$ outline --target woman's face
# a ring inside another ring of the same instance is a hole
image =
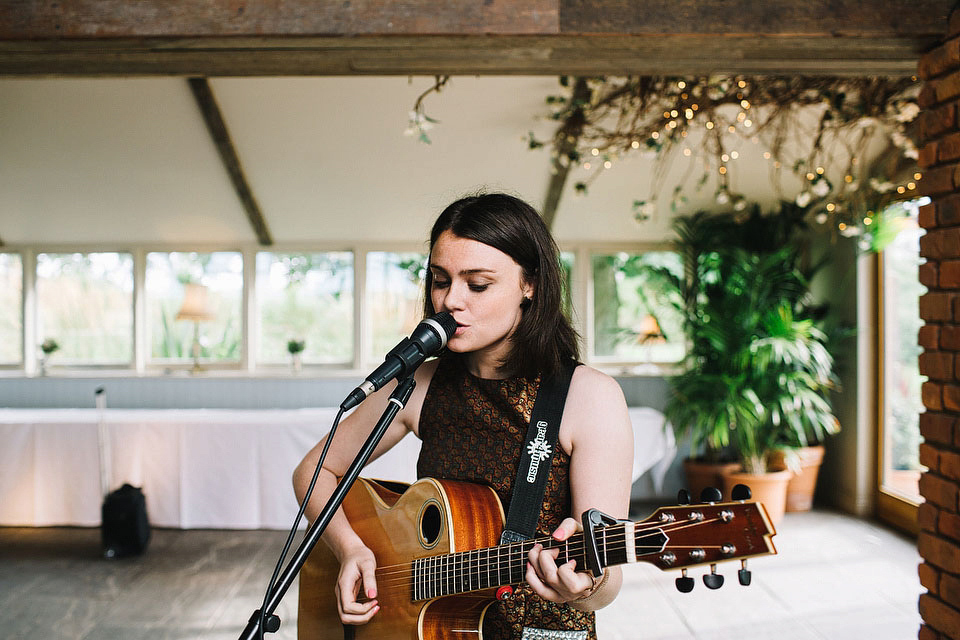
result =
[[[429,267],[433,281],[430,294],[435,311],[446,311],[452,314],[457,323],[456,332],[446,345],[451,351],[459,353],[475,353],[483,357],[484,363],[495,365],[509,350],[509,339],[522,316],[521,304],[525,297],[533,297],[533,286],[524,281],[521,268],[510,256],[488,245],[472,240],[458,237],[448,230],[441,234],[432,248]]]

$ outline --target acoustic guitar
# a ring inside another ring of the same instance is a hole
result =
[[[776,532],[762,504],[743,501],[663,507],[640,522],[607,520],[564,541],[544,538],[500,545],[499,540],[505,514],[496,493],[489,487],[472,483],[426,478],[411,485],[359,479],[349,492],[342,506],[352,526],[377,557],[377,598],[382,608],[367,625],[347,626],[340,623],[333,591],[340,565],[325,544],[317,544],[300,573],[298,632],[299,640],[330,640],[346,638],[388,640],[450,640],[480,637],[484,612],[499,597],[509,597],[511,585],[523,584],[528,551],[536,543],[559,550],[558,565],[576,558],[578,571],[598,561],[601,567],[645,561],[663,570],[682,569],[683,577],[676,580],[681,591],[690,591],[694,580],[686,575],[688,566],[711,565],[711,572],[703,577],[708,587],[717,588],[724,578],[715,572],[717,562],[743,559],[740,583],[750,583],[745,558],[777,553],[771,539]]]

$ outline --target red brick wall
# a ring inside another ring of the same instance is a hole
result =
[[[920,448],[920,460],[929,470],[920,478],[920,491],[926,501],[919,509],[919,551],[923,561],[919,567],[920,582],[927,592],[920,596],[919,609],[924,622],[919,633],[920,640],[960,639],[960,457],[960,116],[960,10],[951,15],[946,43],[922,56],[918,69],[924,84],[920,96],[920,152],[918,162],[923,173],[919,186],[922,194],[932,197],[932,202],[920,209],[920,224],[927,232],[921,239],[921,255],[927,260],[917,275],[929,291],[920,300],[920,313],[926,324],[919,333],[919,343],[924,350],[920,358],[920,372],[928,378],[922,393],[925,411],[920,417],[920,428],[925,441]]]

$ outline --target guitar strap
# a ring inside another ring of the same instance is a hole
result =
[[[526,447],[522,451],[506,521],[501,537],[501,544],[521,541],[534,537],[548,477],[557,443],[561,419],[572,375],[577,363],[571,363],[554,376],[543,378],[535,401],[526,438]]]

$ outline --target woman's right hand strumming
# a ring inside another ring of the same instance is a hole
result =
[[[340,570],[335,589],[340,620],[345,624],[360,625],[369,622],[380,609],[377,599],[377,588],[375,575],[376,559],[372,551],[361,542],[358,542],[339,555]]]

